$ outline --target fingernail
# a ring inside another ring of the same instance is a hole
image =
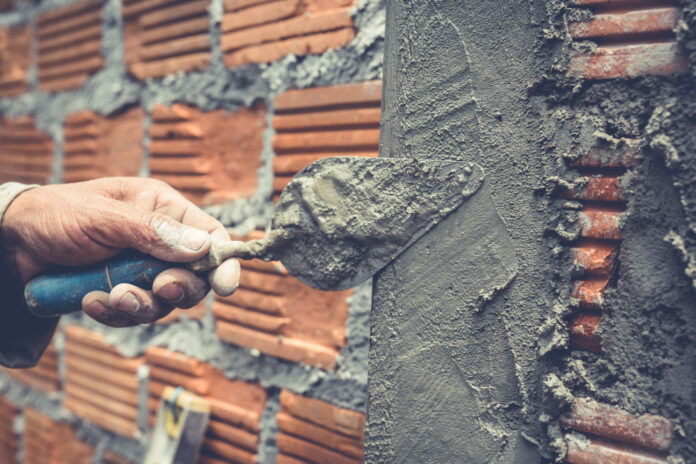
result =
[[[104,315],[107,311],[106,307],[98,300],[94,300],[86,306],[86,311],[90,316],[99,318],[99,317]]]
[[[121,298],[117,304],[117,309],[121,310],[125,312],[136,312],[140,307],[140,303],[136,296],[132,293],[128,292]]]
[[[181,238],[181,244],[185,247],[192,251],[197,251],[201,249],[206,243],[209,239],[209,234],[205,231],[189,227],[185,227],[182,233]]]
[[[181,284],[177,282],[172,282],[163,286],[158,292],[157,296],[165,300],[170,303],[175,304],[182,300],[184,296],[184,290]]]

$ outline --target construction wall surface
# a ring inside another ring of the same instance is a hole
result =
[[[3,2],[0,25],[0,180],[40,184],[83,181],[105,176],[149,176],[166,181],[223,222],[237,239],[262,237],[275,200],[291,177],[312,161],[331,155],[376,156],[378,150],[385,11],[380,0],[145,0],[29,1]],[[180,385],[210,400],[212,411],[199,463],[361,463],[367,387],[368,321],[371,290],[370,282],[349,292],[318,293],[288,275],[279,263],[244,262],[240,287],[231,298],[210,296],[193,310],[177,310],[157,324],[123,330],[104,327],[78,313],[63,318],[51,346],[34,369],[0,371],[2,463],[136,463],[143,458],[159,395],[167,385]]]

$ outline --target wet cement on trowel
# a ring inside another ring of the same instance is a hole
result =
[[[475,193],[482,184],[484,176],[480,167],[466,162],[445,160],[385,159],[346,157],[333,157],[312,163],[295,176],[282,193],[274,211],[270,231],[265,239],[233,243],[229,255],[249,259],[257,258],[269,261],[281,261],[292,275],[310,286],[323,290],[341,290],[355,287],[368,279]]]

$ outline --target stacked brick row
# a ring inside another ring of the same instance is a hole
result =
[[[66,463],[77,464],[92,464],[94,455],[94,447],[78,439],[75,429],[67,423],[58,422],[34,409],[26,407],[22,412],[25,420],[24,445],[24,464],[62,464]]]
[[[351,291],[335,292],[321,292],[310,288],[289,275],[280,263],[252,260],[241,262],[242,270],[239,289],[229,297],[215,297],[213,312],[217,320],[217,333],[220,339],[240,346],[257,349],[261,352],[284,359],[332,370],[336,368],[336,359],[345,343],[345,322],[348,310],[347,301]],[[264,233],[254,232],[247,238],[262,238]]]
[[[38,130],[31,116],[3,117],[0,135],[0,179],[45,184],[53,179],[76,182],[108,176],[135,176],[145,172],[174,186],[197,205],[212,205],[269,192],[271,184],[259,186],[261,169],[270,168],[263,153],[275,150],[273,199],[292,176],[314,160],[329,156],[377,156],[381,81],[287,91],[271,99],[232,111],[203,108],[177,101],[145,107],[135,104],[104,115],[89,109],[68,113],[55,140]],[[268,445],[277,444],[279,463],[361,463],[365,415],[283,389],[232,379],[205,362],[159,347],[149,347],[141,357],[126,358],[102,335],[75,324],[60,328],[65,336],[59,351],[52,345],[36,367],[24,370],[3,370],[14,382],[50,396],[50,401],[61,405],[52,412],[0,403],[4,428],[0,428],[3,462],[13,462],[24,452],[25,462],[94,462],[128,464],[126,459],[109,449],[102,455],[78,433],[86,424],[132,441],[134,449],[144,444],[137,441],[150,432],[159,398],[165,386],[181,386],[205,398],[211,405],[211,414],[198,461],[204,464],[259,462],[263,432]],[[222,17],[218,19],[210,0],[122,0],[124,61],[130,82],[208,69],[214,47],[220,45],[227,67],[273,62],[291,53],[299,55],[318,54],[348,44],[356,33],[351,13],[355,0],[223,0]],[[244,262],[240,288],[232,297],[215,299],[212,305],[215,329],[223,350],[234,345],[277,358],[291,370],[298,364],[335,372],[340,366],[340,353],[347,343],[346,328],[350,291],[335,293],[316,292],[290,276],[280,263]],[[79,1],[40,12],[32,23],[0,29],[0,96],[18,96],[30,91],[61,92],[104,83],[92,77],[105,68],[104,52],[114,44],[105,44],[113,25],[101,22],[112,14],[110,6],[99,0]],[[175,311],[159,323],[176,324],[184,314],[201,320],[209,310],[212,299],[189,311]],[[14,417],[24,418],[25,431],[17,436],[13,428]],[[38,88],[29,85],[29,70],[36,67]],[[270,144],[265,137],[271,123],[276,134]],[[279,389],[281,405],[276,417],[265,416],[276,409]],[[59,164],[54,158],[54,141],[57,153],[63,153]],[[219,28],[219,45],[210,41]],[[263,236],[255,230],[246,239]],[[37,54],[30,53],[34,41]]]
[[[221,25],[222,38],[221,43],[226,64],[231,67],[252,63],[261,63],[275,61],[291,53],[298,55],[317,54],[346,44],[356,35],[349,12],[354,0],[323,1],[319,0],[274,0],[270,1],[256,0],[224,0],[225,12]]]
[[[49,136],[36,128],[33,118],[28,115],[16,118],[3,118],[0,128],[0,182],[15,181],[31,184],[35,183],[44,184],[48,182],[52,175],[53,155],[53,144]]]
[[[325,402],[297,395],[287,390],[283,390],[280,396],[281,409],[277,416],[278,429],[277,442],[279,453],[276,463],[281,464],[327,463],[344,464],[358,464],[362,462],[364,444],[363,433],[365,418],[364,414],[349,410],[335,407]]]
[[[150,176],[166,181],[199,205],[217,203],[238,198],[250,197],[257,188],[257,170],[261,166],[262,134],[265,124],[266,109],[261,105],[231,113],[220,110],[205,113],[190,105],[175,104],[170,107],[160,105],[153,107],[150,131]]]
[[[29,90],[29,86],[27,81],[30,62],[30,28],[26,25],[17,26],[0,29],[0,97],[4,97],[18,95]]]
[[[37,25],[38,47],[38,67],[39,89],[45,91],[53,91],[77,88],[84,84],[89,76],[101,69],[104,63],[101,51],[101,10],[102,2],[98,0],[87,0],[41,14],[38,18]]]
[[[205,398],[210,403],[211,413],[201,450],[200,462],[213,464],[221,462],[255,463],[259,442],[260,420],[267,398],[266,391],[257,384],[226,379],[221,372],[193,358],[158,347],[151,347],[146,354],[146,359],[150,372],[148,387],[149,397],[148,404],[150,423],[154,423],[155,415],[161,394],[167,386],[182,386],[187,390]]]
[[[678,45],[673,30],[676,26],[679,16],[678,2],[670,0],[647,1],[623,0],[573,0],[574,5],[590,8],[594,15],[591,20],[573,23],[569,26],[570,35],[576,40],[591,40],[599,46],[590,54],[583,54],[573,58],[570,65],[570,74],[590,79],[630,78],[646,75],[667,75],[687,70],[687,61],[683,52]]]
[[[614,282],[621,236],[621,214],[626,208],[626,200],[622,186],[622,175],[635,164],[639,141],[625,139],[620,146],[596,146],[572,162],[581,177],[575,180],[575,186],[563,193],[565,197],[582,203],[579,220],[580,237],[571,249],[576,264],[583,274],[573,282],[570,296],[580,304],[570,323],[571,349],[595,352],[601,357],[602,348],[598,332],[604,307],[604,293]],[[633,0],[574,0],[574,5],[590,8],[594,16],[589,20],[569,24],[570,34],[575,40],[591,40],[599,45],[593,53],[573,57],[569,70],[570,75],[591,79],[631,78],[648,75],[668,75],[686,70],[686,61],[676,42],[673,30],[680,14],[676,2],[667,1],[641,2]],[[575,398],[570,410],[558,420],[566,432],[567,455],[564,460],[571,464],[627,463],[632,464],[665,464],[673,441],[674,423],[662,417],[651,415],[636,416],[589,398]]]
[[[276,199],[293,176],[308,164],[319,159],[332,156],[377,156],[378,152],[381,93],[381,80],[363,83],[299,90],[291,90],[282,94],[276,99],[273,126],[276,132],[273,142],[273,148],[276,155],[273,166],[275,176],[273,188]]]
[[[128,438],[140,438],[141,431],[138,425],[139,395],[140,380],[138,374],[138,368],[144,364],[144,358],[126,358],[106,342],[104,336],[78,326],[70,326],[66,330],[65,361],[66,365],[64,406],[75,414],[105,429]]]
[[[109,176],[137,176],[141,168],[143,156],[144,112],[136,106],[110,118],[105,118],[87,110],[71,114],[66,117],[64,125],[63,162],[63,182],[84,181]]]
[[[163,76],[175,71],[188,71],[199,70],[207,67],[210,60],[210,45],[208,36],[209,26],[208,8],[210,0],[196,0],[192,1],[172,0],[143,1],[138,0],[125,0],[123,4],[125,60],[130,71],[140,79]]]

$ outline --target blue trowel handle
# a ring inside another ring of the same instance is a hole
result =
[[[98,290],[109,292],[112,287],[122,283],[130,283],[142,288],[150,290],[155,277],[164,270],[176,266],[176,263],[162,261],[134,250],[126,250],[105,261],[90,266],[65,268],[57,273],[43,275],[35,278],[28,283],[25,288],[25,300],[30,311],[38,316],[47,317],[54,317],[80,310],[82,298],[91,291]]]

